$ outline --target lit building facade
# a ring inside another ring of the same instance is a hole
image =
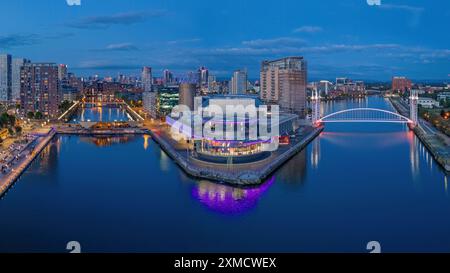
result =
[[[0,55],[0,101],[1,101],[5,102],[10,100],[11,99],[12,89],[12,59],[11,55],[7,54],[2,54],[4,55]]]
[[[151,67],[143,67],[141,76],[144,92],[148,92],[152,91],[152,82],[153,77],[152,75],[152,71]]]
[[[150,118],[155,119],[158,117],[157,112],[157,92],[143,92],[142,96],[143,98],[143,105],[144,111],[148,114]]]
[[[250,107],[256,109],[263,105],[262,101],[256,96],[237,95],[215,95],[208,97],[199,97],[201,108],[195,110],[191,120],[181,120],[182,125],[175,128],[174,138],[183,138],[189,141],[192,156],[200,160],[222,164],[236,164],[253,162],[262,160],[268,158],[273,150],[267,149],[268,146],[277,145],[281,136],[288,136],[298,128],[298,116],[294,114],[281,114],[278,121],[267,118],[272,115],[272,111],[269,106],[268,112],[257,112],[257,116],[250,116],[247,114],[240,117],[228,112],[231,108],[240,107]],[[274,122],[278,122],[279,131],[277,135],[272,135],[268,136],[263,130],[261,123],[263,121]],[[214,136],[206,134],[202,131],[199,136],[195,128],[194,120],[199,120],[203,128],[209,128]],[[218,108],[222,110],[224,117],[231,114],[234,118],[230,119],[211,118]],[[176,121],[174,117],[168,115],[167,120],[168,125],[174,126]],[[256,128],[257,132],[251,131]],[[209,107],[214,105],[214,109]]]
[[[20,95],[21,105],[21,109],[24,114],[31,112],[40,112],[45,116],[51,118],[57,117],[58,113],[58,108],[60,99],[58,77],[58,65],[51,63],[25,63],[21,70],[21,90]]]
[[[12,78],[12,87],[11,100],[14,101],[20,101],[20,97],[21,79],[21,70],[22,66],[26,63],[30,63],[30,61],[26,59],[20,58],[13,58],[12,61],[12,74],[11,72]]]
[[[392,91],[403,93],[407,91],[411,90],[412,86],[412,81],[405,77],[393,77],[392,80]]]
[[[247,83],[248,85],[247,71],[238,70],[233,73],[233,74],[232,78],[230,82],[230,94],[235,95],[241,95],[246,93],[248,87]]]
[[[205,67],[200,67],[198,71],[199,75],[199,79],[200,87],[205,89],[208,88],[209,74],[209,70]]]
[[[302,57],[288,57],[282,59],[271,61],[264,61],[261,66],[261,71],[260,76],[261,80],[260,87],[260,98],[265,102],[269,104],[278,104],[282,110],[298,114],[304,117],[306,106],[307,69],[307,61]]]
[[[63,64],[60,64],[58,67],[58,77],[59,81],[64,81],[62,80],[67,79],[68,73],[68,69],[67,65]]]

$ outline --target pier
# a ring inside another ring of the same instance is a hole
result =
[[[311,127],[302,135],[293,140],[291,144],[280,146],[278,150],[272,153],[270,157],[260,161],[250,163],[238,164],[224,164],[210,163],[198,160],[190,156],[187,150],[181,145],[170,137],[170,128],[165,125],[158,123],[151,123],[149,132],[152,137],[166,153],[170,157],[188,174],[193,177],[215,181],[232,185],[244,186],[257,185],[262,183],[275,171],[292,157],[302,150],[321,133],[324,128],[322,127],[315,128]]]

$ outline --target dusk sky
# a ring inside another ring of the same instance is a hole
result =
[[[234,69],[248,69],[250,78],[258,79],[260,62],[265,59],[273,59],[286,56],[303,56],[307,59],[310,79],[332,79],[339,76],[346,76],[356,79],[388,81],[394,75],[407,76],[415,80],[432,79],[450,80],[450,0],[381,0],[381,6],[369,6],[365,0],[221,0],[150,0],[81,0],[81,6],[68,6],[65,0],[2,0],[0,4],[0,54],[9,53],[16,57],[24,57],[36,62],[52,62],[68,64],[71,71],[83,76],[94,74],[115,76],[119,73],[130,75],[138,75],[142,65],[152,66],[157,77],[165,67],[180,74],[205,66],[219,77],[230,77]]]

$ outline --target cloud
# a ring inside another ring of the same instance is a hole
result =
[[[72,33],[64,32],[66,33],[39,34],[18,34],[6,35],[0,36],[0,48],[5,49],[9,49],[24,46],[30,46],[38,44],[47,40],[55,40],[68,38],[73,36],[76,34]]]
[[[151,18],[160,17],[167,13],[163,10],[155,10],[157,11],[137,12],[132,12],[115,14],[111,15],[86,17],[75,22],[68,23],[67,26],[74,28],[83,29],[102,29],[107,28],[113,25],[131,25],[143,22]]]
[[[275,43],[277,46],[262,47],[262,45],[266,45],[266,43],[254,43],[244,42],[243,45],[253,45],[253,46],[217,48],[209,50],[206,54],[219,55],[263,56],[280,55],[285,55],[296,54],[300,55],[308,53],[313,54],[331,53],[350,52],[373,50],[396,49],[401,48],[401,45],[395,44],[336,44],[313,46],[283,46],[283,43]],[[271,43],[267,43],[267,45],[271,45]]]
[[[35,34],[12,34],[14,35],[10,35],[0,36],[0,48],[7,49],[13,48],[15,47],[31,45],[38,43],[40,39],[39,35]]]
[[[193,39],[188,39],[176,40],[168,41],[167,43],[170,45],[181,44],[190,43],[194,43],[202,41],[202,39],[198,38],[191,38]]]
[[[108,45],[103,49],[98,50],[100,51],[133,51],[138,50],[137,46],[131,43],[121,43],[117,44],[112,44]]]
[[[306,44],[305,40],[297,38],[287,37],[279,37],[281,38],[267,39],[258,39],[254,40],[244,41],[242,43],[244,46],[261,48],[262,47],[279,47],[294,46],[298,46]]]
[[[315,33],[323,31],[322,27],[316,26],[304,26],[297,28],[292,31],[295,33]]]

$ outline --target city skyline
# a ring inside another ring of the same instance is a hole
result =
[[[450,16],[443,0],[440,5],[423,1],[382,1],[381,6],[370,6],[364,1],[330,1],[326,4],[309,1],[288,1],[280,7],[269,2],[260,5],[251,1],[208,2],[182,3],[174,1],[156,1],[152,3],[109,1],[107,6],[88,0],[83,1],[81,6],[69,6],[63,1],[42,1],[41,6],[27,5],[28,0],[22,0],[9,4],[1,3],[0,8],[11,16],[0,18],[1,24],[8,25],[9,18],[22,17],[0,34],[0,53],[7,53],[38,62],[45,61],[68,64],[70,70],[82,76],[97,74],[101,76],[114,76],[119,73],[139,75],[142,66],[151,66],[155,75],[161,75],[165,68],[180,74],[205,66],[219,78],[229,78],[236,69],[247,69],[249,79],[257,79],[262,61],[287,56],[304,56],[309,62],[309,79],[329,79],[346,76],[356,79],[387,81],[393,76],[400,75],[416,80],[448,80],[450,61],[449,38],[445,35],[446,21]]]

